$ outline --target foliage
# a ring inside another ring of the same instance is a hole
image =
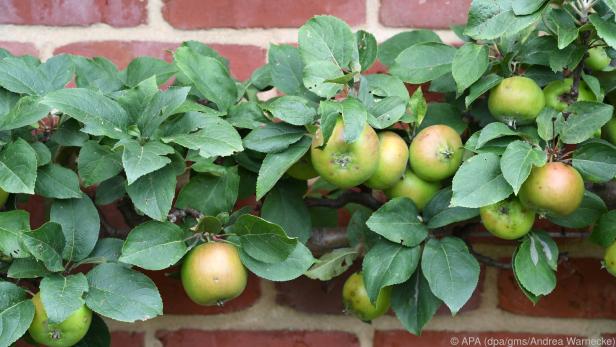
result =
[[[590,239],[606,248],[616,240],[612,212],[591,189],[611,182],[616,174],[616,148],[609,125],[615,109],[608,101],[616,92],[615,63],[596,71],[584,66],[589,48],[602,47],[612,59],[616,56],[615,4],[610,0],[552,1],[473,0],[467,26],[454,28],[464,43],[457,48],[443,43],[431,30],[403,32],[378,45],[373,35],[364,31],[353,32],[347,24],[333,16],[315,16],[299,29],[299,46],[273,45],[269,51],[269,63],[256,70],[250,79],[238,82],[230,73],[227,60],[207,46],[190,40],[174,51],[172,63],[148,57],[136,58],[121,72],[108,59],[60,55],[43,62],[31,56],[16,57],[0,51],[0,188],[10,195],[0,215],[0,346],[9,346],[25,333],[35,312],[28,291],[40,291],[51,320],[60,321],[84,304],[100,316],[127,322],[150,319],[163,313],[161,294],[142,269],[175,271],[188,252],[202,242],[229,242],[238,247],[242,263],[256,275],[272,281],[289,281],[303,275],[325,281],[344,273],[354,261],[362,261],[367,295],[373,303],[381,289],[392,286],[392,310],[410,332],[418,334],[443,303],[455,315],[471,296],[479,278],[480,265],[466,239],[465,226],[478,224],[478,208],[516,196],[534,168],[555,160],[572,165],[584,177],[588,189],[579,208],[570,215],[540,214],[560,226],[582,228],[596,224]],[[420,130],[435,124],[446,124],[462,135],[466,158],[454,176],[441,182],[441,189],[421,212],[410,198],[400,197],[387,201],[365,186],[342,190],[321,179],[297,180],[285,172],[308,157],[317,130],[326,144],[338,117],[343,119],[345,142],[355,142],[365,126],[393,131],[409,144]],[[515,74],[529,77],[541,86],[567,76],[573,79],[572,89],[560,97],[568,105],[562,112],[546,107],[531,124],[501,123],[489,114],[488,91]],[[549,233],[535,229],[520,239],[510,264],[495,263],[513,269],[521,290],[534,302],[555,289],[559,252]],[[342,242],[317,259],[306,245],[319,229],[338,225],[330,210],[343,207],[355,211]],[[32,227],[24,204],[33,194],[44,198],[49,218],[42,226]],[[115,229],[102,209],[109,204],[120,210],[131,230]],[[97,316],[84,341],[110,339],[103,321]],[[577,101],[581,82],[587,84],[597,101]],[[389,68],[386,74],[365,73],[378,59]],[[426,89],[443,94],[442,103],[428,103],[424,97]],[[261,93],[273,89],[279,93],[267,100]],[[411,94],[410,84],[426,84]],[[603,127],[604,139],[594,136]],[[253,196],[257,201],[241,208]]]

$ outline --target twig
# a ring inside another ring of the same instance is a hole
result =
[[[360,204],[369,208],[373,210],[376,210],[382,206],[382,203],[375,198],[371,195],[367,193],[348,191],[341,194],[338,198],[334,199],[308,198],[304,199],[305,204],[309,207],[319,207],[340,208],[344,206],[349,203],[355,203]]]
[[[190,208],[186,208],[184,209],[172,209],[167,218],[172,223],[174,223],[181,219],[183,219],[188,216],[192,217],[196,219],[201,219],[204,215],[199,211],[195,209]]]

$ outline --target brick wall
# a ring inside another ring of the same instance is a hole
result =
[[[131,324],[111,322],[114,347],[143,346],[278,346],[337,347],[434,346],[471,345],[475,338],[556,338],[550,345],[567,345],[566,337],[595,338],[615,336],[616,328],[616,281],[600,268],[601,249],[581,241],[561,241],[560,247],[569,254],[570,260],[559,267],[557,290],[534,307],[518,290],[510,271],[484,267],[477,293],[455,319],[444,311],[429,323],[422,337],[415,337],[403,331],[396,319],[391,314],[368,325],[343,314],[340,293],[344,276],[326,284],[304,278],[289,283],[275,283],[251,277],[246,293],[223,308],[205,308],[193,305],[183,293],[179,281],[169,271],[148,273],[159,285],[165,303],[165,316],[150,321]],[[313,15],[327,13],[341,17],[357,28],[368,29],[381,41],[407,28],[435,28],[445,42],[456,43],[455,35],[447,29],[451,24],[464,23],[470,0],[341,0],[331,1],[295,0],[0,0],[0,46],[16,54],[31,54],[46,59],[54,54],[66,52],[90,56],[105,55],[123,67],[135,56],[148,55],[170,59],[168,50],[185,40],[197,40],[210,44],[230,59],[232,72],[238,78],[247,78],[254,68],[264,63],[269,43],[296,42],[297,27]],[[478,251],[496,258],[508,258],[515,245],[481,238],[476,247]]]

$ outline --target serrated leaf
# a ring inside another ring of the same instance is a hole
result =
[[[24,258],[29,256],[28,250],[21,243],[21,241],[23,234],[30,231],[30,218],[28,212],[21,210],[12,210],[14,211],[0,212],[0,250],[3,254],[8,255],[14,258]]]
[[[97,209],[88,196],[86,195],[78,199],[53,200],[50,211],[50,221],[54,222],[60,225],[66,242],[62,254],[63,258],[68,261],[79,261],[87,257],[94,248],[98,239],[100,228],[100,218]]]
[[[33,304],[25,290],[12,283],[4,281],[0,281],[0,332],[0,346],[10,346],[22,336],[26,333],[34,317],[35,310]]]
[[[443,302],[433,294],[426,279],[419,268],[408,281],[403,284],[393,287],[391,303],[392,308],[400,322],[407,330],[416,335],[420,335],[423,328],[434,315]]]
[[[207,215],[214,216],[222,212],[230,212],[233,208],[238,196],[240,180],[237,167],[225,168],[225,174],[220,176],[202,175],[193,176],[188,183],[181,190],[177,198],[176,207],[181,208],[193,208]]]
[[[0,117],[0,130],[11,130],[34,124],[46,116],[51,108],[38,102],[41,100],[37,97],[29,96],[24,96],[12,107],[8,113]]]
[[[123,263],[135,265],[144,269],[151,270],[162,270],[174,264],[182,258],[188,249],[184,241],[185,231],[176,225],[168,222],[149,221],[135,227],[128,235],[123,245],[121,255],[118,260]]]
[[[430,229],[436,229],[447,225],[477,217],[479,214],[479,209],[475,208],[455,207],[450,207],[451,200],[453,193],[450,186],[439,191],[427,204],[423,211],[423,216],[426,221],[427,219],[427,227]]]
[[[555,33],[558,38],[558,49],[563,49],[566,47],[576,39],[578,35],[578,29],[575,23],[575,20],[570,13],[563,9],[551,9],[546,17],[546,25]]]
[[[121,152],[112,150],[109,146],[101,145],[95,141],[86,141],[80,150],[77,162],[79,176],[85,185],[88,186],[99,183],[115,176],[122,171]]]
[[[122,158],[122,162],[129,186],[139,178],[160,169],[172,161],[166,155],[174,153],[174,148],[157,141],[151,141],[141,144],[134,140],[120,142],[123,147]]]
[[[560,120],[556,125],[560,139],[563,143],[570,144],[578,144],[592,137],[595,131],[600,128],[612,118],[614,107],[610,105],[597,102],[580,101],[569,106],[565,111],[569,116],[565,119]]]
[[[307,189],[305,182],[295,183],[299,181],[294,180],[292,181],[281,181],[268,193],[261,208],[261,217],[282,227],[286,234],[292,237],[296,237],[303,243],[307,242],[312,232],[312,225],[309,211],[303,200],[303,196]]]
[[[474,208],[482,207],[505,199],[513,192],[512,188],[504,178],[500,168],[500,159],[496,154],[490,153],[480,153],[466,160],[458,170],[455,175],[452,181],[452,186],[453,196],[451,202],[451,206]]]
[[[377,57],[378,53],[378,49],[377,42],[374,36],[370,33],[363,30],[360,30],[355,33],[355,36],[357,43],[359,57],[359,61],[361,66],[361,71],[364,71],[370,68],[375,61]]]
[[[421,263],[421,269],[429,284],[431,291],[449,307],[454,316],[470,298],[478,283],[480,269],[477,260],[472,256],[463,240],[455,237],[446,237],[440,240],[434,239],[430,239],[426,244],[423,251]]]
[[[520,284],[526,290],[536,296],[546,295],[552,292],[556,285],[556,279],[555,272],[559,254],[557,246],[551,238],[546,233],[535,231],[528,234],[518,248],[513,261],[515,274]]]
[[[500,162],[500,166],[503,176],[513,189],[513,193],[517,195],[522,185],[526,180],[530,174],[531,170],[533,166],[540,167],[544,165],[547,161],[547,154],[539,148],[535,148],[526,142],[518,140],[510,143],[503,154]]]
[[[4,146],[0,154],[0,187],[5,191],[11,193],[19,193],[34,194],[35,183],[37,176],[37,162],[36,153],[27,142],[20,138],[15,141]]]
[[[87,277],[90,289],[85,298],[87,307],[104,316],[123,322],[133,322],[139,320],[146,320],[162,314],[162,301],[159,293],[154,283],[146,275],[116,263],[105,263],[97,266],[88,273]]]
[[[418,213],[417,209],[411,200],[407,198],[395,198],[390,200],[371,215],[366,223],[369,228],[376,233],[395,243],[410,247],[418,245],[426,238],[428,234],[426,226],[418,219]]]
[[[485,126],[481,131],[478,139],[476,144],[476,148],[480,148],[484,145],[490,141],[500,137],[509,136],[517,136],[519,133],[515,131],[510,128],[505,124],[501,122],[492,122]]]
[[[266,153],[271,153],[278,152],[285,149],[290,145],[300,140],[306,133],[305,129],[282,123],[269,123],[262,127],[254,128],[243,140],[244,147],[256,151]]]
[[[39,228],[30,232],[26,232],[22,234],[21,242],[28,251],[31,254],[38,260],[43,262],[48,270],[54,272],[58,272],[64,270],[62,259],[62,254],[65,244],[65,239],[60,225],[49,221]]]
[[[484,45],[479,45],[472,43],[466,43],[456,51],[453,59],[451,68],[453,77],[456,82],[457,88],[457,94],[459,95],[474,83],[481,78],[481,77],[488,68],[488,47]]]
[[[380,44],[378,52],[379,60],[387,66],[391,66],[401,52],[415,44],[429,42],[435,42],[439,43],[442,42],[439,36],[434,31],[421,29],[410,31],[402,32],[395,35]]]
[[[387,286],[403,283],[407,281],[415,271],[419,263],[421,252],[421,247],[416,246],[411,248],[383,240],[372,246],[365,256],[362,265],[362,272],[364,284],[369,298],[372,303],[376,303],[377,298],[381,289]]]
[[[317,261],[304,275],[309,278],[324,281],[328,281],[342,274],[347,271],[354,261],[359,255],[358,251],[353,248],[345,247],[347,248],[338,248],[320,257]]]
[[[454,47],[440,43],[429,42],[427,43],[420,43],[410,47],[401,52],[399,56],[395,59],[395,63],[391,66],[390,73],[395,76],[406,82],[416,84],[424,83],[435,79],[451,71],[451,67],[456,51]]]
[[[465,99],[465,104],[467,108],[476,100],[497,85],[502,81],[502,77],[496,74],[488,74],[473,84],[470,88],[469,95]]]
[[[126,69],[126,85],[130,87],[134,87],[143,81],[153,76],[156,76],[156,81],[158,85],[162,84],[168,80],[175,72],[175,67],[165,61],[151,57],[144,56],[142,57],[138,57],[132,60],[128,65]]]
[[[598,14],[591,14],[589,17],[590,22],[593,24],[597,32],[597,35],[607,43],[611,48],[616,49],[616,24],[613,20],[609,21],[604,19]]]
[[[35,192],[39,195],[50,198],[63,199],[80,198],[84,195],[81,191],[77,174],[74,171],[54,163],[38,168],[35,190]]]
[[[175,171],[170,165],[141,177],[132,184],[127,187],[127,192],[135,207],[151,218],[157,220],[165,220],[171,207],[174,195],[175,195],[176,179]]]
[[[46,313],[50,323],[55,324],[62,322],[68,318],[71,314],[82,306],[85,302],[81,296],[88,291],[88,283],[85,276],[81,273],[76,274],[67,276],[53,275],[43,279],[40,284],[40,293],[42,302],[45,308]]]
[[[272,264],[279,263],[285,261],[293,251],[298,243],[297,239],[289,237],[279,225],[269,222],[259,217],[247,214],[241,216],[231,228],[231,232],[239,236],[243,251],[252,258],[260,262]]]
[[[602,140],[595,140],[586,142],[577,147],[573,153],[572,164],[586,180],[596,183],[603,183],[612,180],[616,175],[616,146]]]
[[[521,31],[533,24],[541,18],[542,11],[537,11],[531,14],[520,16],[516,16],[513,9],[513,5],[519,0],[504,0],[496,2],[489,0],[474,0],[471,4],[466,27],[464,34],[476,39],[482,39],[489,40],[497,38],[505,34],[512,35]]]
[[[241,249],[240,250],[240,257],[243,264],[252,272],[258,276],[271,281],[289,281],[299,277],[306,272],[315,261],[309,249],[303,244],[298,242],[293,250],[284,262],[276,263],[267,263],[261,262],[253,258]]]
[[[349,66],[353,58],[353,54],[356,49],[354,36],[350,28],[344,21],[332,16],[315,16],[309,20],[299,29],[298,38],[300,52],[305,65],[315,61],[325,61],[333,63],[340,70]]]
[[[312,123],[316,115],[316,109],[313,108],[306,99],[296,96],[282,96],[272,101],[267,104],[267,110],[272,113],[273,116],[287,123],[300,126]]]

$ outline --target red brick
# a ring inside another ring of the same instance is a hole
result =
[[[130,27],[139,25],[147,22],[147,0],[0,0],[0,23],[6,24],[29,25],[68,26],[86,26],[98,23],[105,23],[115,27]]]
[[[434,29],[448,28],[452,25],[466,23],[468,10],[470,6],[471,0],[381,0],[381,6],[379,12],[380,22],[386,26],[397,27],[427,28]]]
[[[359,347],[359,342],[356,336],[350,333],[338,332],[308,331],[210,331],[188,330],[180,330],[178,331],[160,331],[155,335],[165,347],[178,347],[182,346],[199,347],[285,347],[293,346],[302,347],[324,347],[328,346],[343,347]]]
[[[164,271],[149,271],[145,272],[156,284],[161,294],[163,301],[164,314],[187,315],[205,315],[227,313],[243,310],[253,305],[261,295],[259,281],[257,277],[250,275],[247,287],[243,293],[239,297],[225,303],[223,307],[213,306],[201,306],[191,301],[184,291],[178,273],[172,269]]]
[[[428,331],[423,332],[421,336],[415,336],[405,331],[397,330],[390,331],[376,331],[374,338],[374,347],[404,347],[408,346],[419,347],[433,347],[472,346],[578,346],[569,342],[567,338],[572,336],[560,335],[534,334],[526,333],[492,332],[479,332],[475,333],[442,331],[444,332]],[[542,339],[555,339],[553,340],[540,340]],[[526,344],[521,343],[526,340]]]
[[[34,44],[30,43],[22,42],[0,41],[0,48],[3,48],[7,50],[12,54],[18,56],[23,55],[27,55],[38,56],[39,54],[38,50]]]
[[[53,54],[68,53],[82,55],[87,57],[100,56],[104,56],[110,59],[121,68],[126,67],[131,60],[139,56],[150,56],[171,61],[172,56],[169,51],[178,47],[179,43],[152,42],[144,41],[99,41],[95,42],[82,42],[74,43],[57,48]],[[231,72],[236,78],[243,79],[249,78],[252,71],[265,63],[265,59],[266,53],[264,49],[254,46],[247,45],[221,44],[211,44],[209,45],[229,60]]]
[[[24,203],[18,204],[18,207],[28,212],[30,216],[30,224],[32,229],[35,229],[39,227],[49,220],[49,209],[50,205],[46,205],[46,201],[43,197],[36,195],[28,196],[28,200]]]
[[[582,258],[576,258],[560,264],[557,273],[557,287],[552,293],[542,299],[534,306],[519,289],[512,272],[508,270],[501,270],[498,279],[499,305],[501,309],[517,314],[542,317],[577,318],[601,318],[616,319],[616,281],[607,271],[601,268],[600,259]]]
[[[214,0],[165,0],[165,5],[163,9],[163,16],[172,26],[182,29],[227,28],[265,28],[288,27],[299,27],[314,15],[323,14],[330,14],[341,18],[353,26],[365,23],[366,13],[365,0],[314,1],[310,0],[282,0],[278,1],[262,0],[228,0],[224,1]]]
[[[117,331],[111,333],[111,347],[142,347],[145,345],[144,340],[144,334],[135,332],[125,332]]]

